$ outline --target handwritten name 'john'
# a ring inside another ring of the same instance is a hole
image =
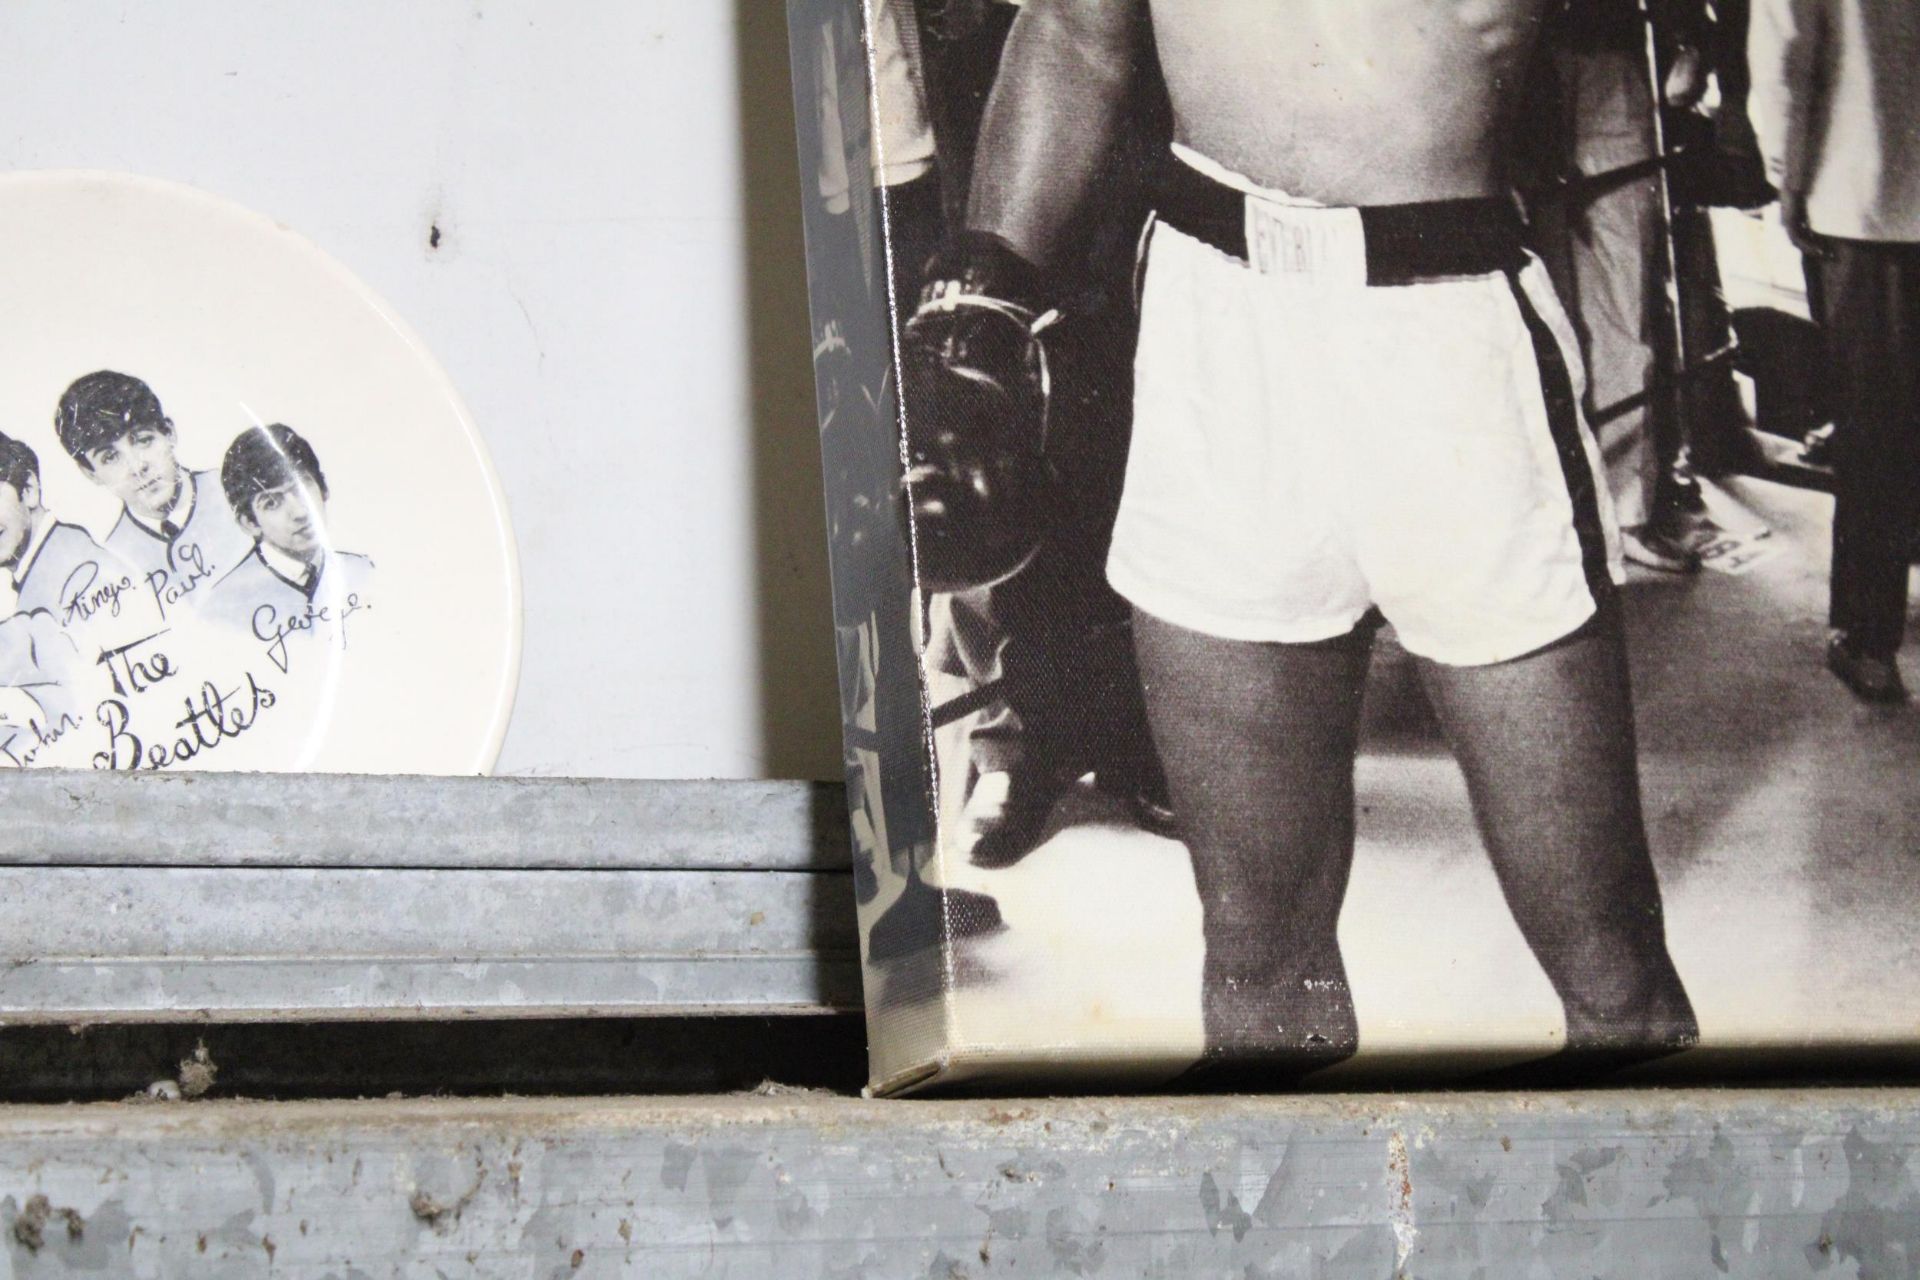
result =
[[[28,718],[26,729],[32,735],[30,743],[22,731],[17,728],[0,742],[0,753],[15,769],[31,767],[44,750],[57,744],[67,733],[78,729],[81,723],[70,714],[62,713],[57,722],[44,726],[38,717]]]

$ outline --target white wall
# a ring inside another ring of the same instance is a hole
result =
[[[11,0],[0,6],[0,166],[128,170],[186,182],[249,205],[306,234],[364,278],[424,337],[467,398],[504,480],[519,536],[527,608],[522,686],[499,770],[518,774],[837,777],[839,752],[783,8],[776,0]]]

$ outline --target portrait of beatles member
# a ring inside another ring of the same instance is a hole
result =
[[[216,583],[206,609],[209,619],[239,629],[266,643],[276,662],[286,667],[285,642],[296,636],[335,638],[344,643],[347,617],[367,607],[374,564],[368,557],[332,547],[326,519],[327,481],[312,445],[290,426],[277,423],[244,431],[229,446],[221,470],[222,487],[236,522],[254,543],[249,553]]]
[[[25,613],[47,611],[64,626],[87,621],[97,610],[110,609],[124,579],[123,571],[83,527],[57,519],[44,505],[37,453],[25,443],[0,433],[0,566],[4,566],[15,595],[15,610]]]
[[[30,765],[46,748],[83,722],[83,691],[87,662],[68,635],[48,611],[18,612],[0,621],[0,769]]]
[[[220,498],[213,471],[189,471],[176,457],[176,431],[153,390],[140,378],[104,369],[76,379],[60,398],[55,425],[58,439],[89,479],[115,495],[124,508],[104,540],[106,548],[131,568],[151,591],[164,615],[197,606],[218,577],[232,570],[250,551],[253,541]]]

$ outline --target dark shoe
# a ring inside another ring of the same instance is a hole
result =
[[[1157,791],[1142,786],[1129,797],[1129,806],[1139,827],[1148,833],[1171,839],[1177,839],[1179,835],[1177,816],[1163,788]]]
[[[1134,780],[1127,797],[1128,805],[1141,829],[1153,834],[1168,838],[1178,838],[1177,816],[1173,808],[1164,774],[1157,767],[1153,767]]]
[[[1000,869],[1014,865],[1034,850],[1044,834],[1048,820],[1067,783],[1045,770],[1018,769],[989,771],[978,776],[961,815],[961,825],[971,830],[970,862],[985,869]]]
[[[1845,633],[1835,633],[1829,640],[1826,657],[1828,668],[1857,696],[1867,702],[1878,704],[1895,704],[1907,701],[1909,695],[1893,658],[1872,656],[1858,652],[1851,646]]]
[[[1699,552],[1682,542],[1672,533],[1649,524],[1620,530],[1624,558],[1630,563],[1663,572],[1682,574],[1697,573],[1703,567]]]
[[[1143,754],[1129,753],[1124,759],[1101,765],[1096,771],[1095,784],[1099,791],[1123,803],[1139,827],[1149,833],[1169,838],[1177,838],[1177,827],[1164,772],[1151,751]]]

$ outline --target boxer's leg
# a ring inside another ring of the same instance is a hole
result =
[[[1203,999],[1207,1054],[1214,1060],[1280,1059],[1296,1066],[1322,1065],[1353,1053],[1358,1030],[1335,933],[1354,849],[1353,774],[1359,714],[1370,651],[1371,627],[1317,645],[1234,642],[1196,633],[1135,611],[1134,638],[1151,729],[1167,773],[1174,809],[1190,852],[1202,907],[1205,948]]]
[[[1682,1048],[1697,1036],[1697,1022],[1665,943],[1661,898],[1643,825],[1627,667],[1617,611],[1610,605],[1591,623],[1561,642],[1509,662],[1472,668],[1422,663],[1430,695],[1464,771],[1481,831],[1511,911],[1563,1002],[1570,1050]]]

